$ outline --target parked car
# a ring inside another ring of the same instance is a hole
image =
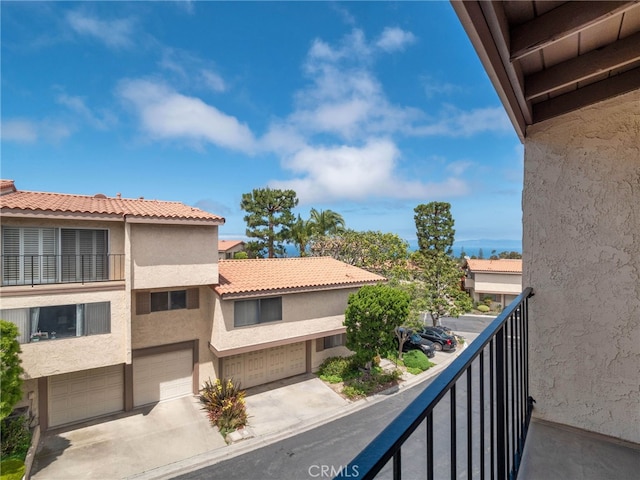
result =
[[[437,351],[452,351],[456,349],[457,345],[457,341],[454,335],[445,333],[440,327],[422,327],[423,329],[417,333],[423,338],[429,340],[434,343],[434,346]]]
[[[434,343],[429,340],[424,338],[418,334],[410,330],[408,332],[409,334],[403,345],[402,351],[405,352],[416,349],[421,350],[429,359],[435,356],[436,347]],[[400,329],[401,331],[404,329]]]

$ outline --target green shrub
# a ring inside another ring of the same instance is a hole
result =
[[[352,357],[331,357],[324,360],[320,366],[318,371],[318,375],[321,379],[330,383],[337,383],[358,377],[361,373],[354,361]]]
[[[492,297],[488,296],[487,296],[483,298],[482,303],[487,306],[490,307],[493,301]]]
[[[407,367],[407,371],[413,375],[418,375],[422,373],[424,371],[419,368],[413,367]]]
[[[379,391],[387,385],[397,381],[401,376],[402,372],[397,369],[391,372],[384,372],[379,369],[372,369],[372,373],[369,375],[351,379],[346,382],[342,392],[346,396],[351,399],[363,397],[370,395]]]
[[[481,305],[478,305],[477,310],[484,313],[489,312],[490,310],[489,306],[483,304],[479,304]]]
[[[247,259],[249,258],[247,252],[242,251],[240,252],[236,252],[234,255],[234,259]]]
[[[25,465],[23,461],[18,459],[13,458],[11,459],[3,460],[0,464],[0,480],[20,480],[23,478],[25,471]]]
[[[1,456],[3,459],[8,458],[15,458],[23,460],[25,458],[31,443],[31,434],[28,423],[27,417],[23,415],[11,416],[3,419],[0,426],[1,430],[0,434],[1,440]]]
[[[223,436],[246,425],[248,416],[247,417],[245,402],[245,391],[240,389],[240,385],[233,383],[231,379],[217,379],[213,384],[209,378],[200,392],[200,400],[204,405],[203,409],[206,410],[211,424],[217,426]]]
[[[424,353],[418,350],[411,350],[403,355],[403,359],[404,363],[407,368],[415,369],[419,369],[420,371],[424,371],[434,365],[432,364]]]

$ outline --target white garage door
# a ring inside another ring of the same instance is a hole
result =
[[[123,411],[123,397],[124,385],[122,364],[108,367],[93,369],[50,377],[48,382],[49,390],[49,423],[51,427],[84,420],[116,412]]]
[[[192,378],[193,360],[192,349],[134,358],[133,362],[134,406],[139,406],[184,396],[192,394],[193,382]]]
[[[304,373],[306,372],[306,354],[305,341],[292,344],[224,358],[224,369],[223,373],[225,378],[233,378],[236,382],[240,382],[242,388],[247,388]]]

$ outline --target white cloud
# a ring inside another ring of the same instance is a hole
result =
[[[269,184],[275,188],[290,188],[296,191],[301,202],[307,204],[320,201],[324,202],[339,200],[362,200],[370,197],[395,198],[424,198],[430,196],[454,196],[468,193],[468,187],[462,179],[449,178],[441,183],[426,183],[398,178],[395,171],[400,152],[394,143],[385,139],[372,139],[361,147],[344,146],[324,147],[308,147],[301,150],[286,160],[283,166],[299,176],[289,181],[273,181]]]
[[[132,105],[140,117],[142,128],[152,137],[158,139],[175,139],[210,143],[218,146],[248,153],[253,152],[257,143],[249,128],[234,117],[226,114],[196,97],[182,95],[162,83],[139,79],[121,82],[118,92],[121,98]]]
[[[1,137],[3,141],[7,141],[21,143],[32,143],[36,142],[38,138],[37,125],[30,121],[17,119],[15,120],[3,120],[1,126]]]
[[[21,143],[35,143],[42,140],[52,143],[56,143],[70,136],[73,132],[73,127],[58,120],[47,119],[40,121],[36,121],[21,119],[13,119],[9,120],[3,120],[1,126],[1,137],[2,141]]]
[[[107,46],[111,48],[121,48],[131,46],[133,42],[134,26],[132,19],[104,20],[86,15],[78,11],[67,13],[67,21],[71,27],[76,33],[93,37],[101,41]]]
[[[474,162],[468,161],[455,161],[448,164],[446,168],[451,173],[456,176],[460,176],[464,174],[468,169],[474,165]]]
[[[77,96],[72,96],[62,93],[56,98],[57,102],[75,112],[79,114],[83,119],[96,128],[104,130],[115,123],[115,117],[108,112],[103,112],[99,115],[95,114],[86,104],[84,98]]]
[[[377,41],[376,46],[387,52],[391,52],[400,50],[404,50],[405,47],[415,42],[416,38],[414,34],[410,32],[408,32],[396,27],[386,27]]]
[[[186,50],[164,47],[162,50],[162,56],[159,62],[159,66],[163,69],[174,74],[174,79],[185,85],[207,89],[219,93],[227,90],[228,86],[224,79],[213,67],[212,62],[202,59]]]
[[[490,107],[474,109],[467,111],[455,107],[449,106],[440,113],[439,118],[431,123],[415,126],[407,130],[408,134],[419,136],[435,136],[468,137],[480,133],[490,132],[505,133],[512,131],[512,126],[505,111],[502,107]]]
[[[201,71],[201,75],[205,84],[211,89],[216,92],[224,92],[226,89],[226,85],[222,77],[216,73],[209,70],[204,69]]]

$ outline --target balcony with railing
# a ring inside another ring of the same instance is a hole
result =
[[[1,261],[2,281],[2,286],[29,286],[74,283],[87,283],[117,281],[124,280],[124,254],[81,254],[79,255],[2,255]]]
[[[532,288],[527,288],[468,346],[466,350],[382,431],[336,478],[342,479],[353,478],[353,472],[358,472],[358,479],[453,479],[460,478],[495,479],[634,478],[640,466],[640,452],[637,446],[576,429],[531,419],[535,401],[529,394],[528,322],[528,299],[533,296]]]

